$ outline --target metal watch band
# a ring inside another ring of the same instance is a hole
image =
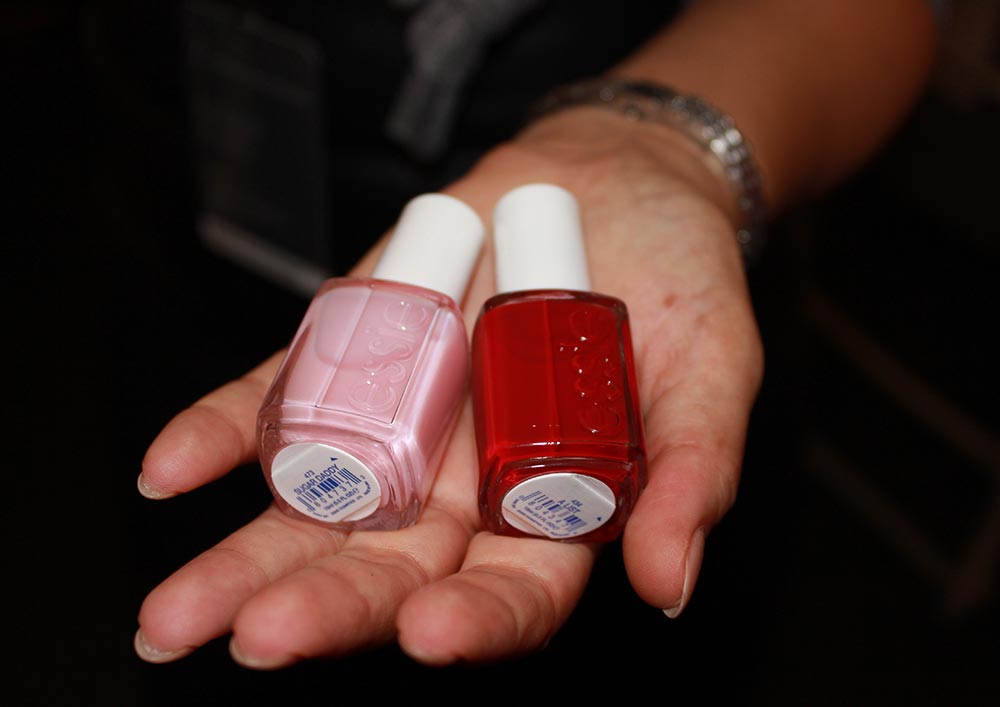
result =
[[[530,113],[533,119],[564,108],[581,105],[596,105],[609,107],[633,119],[661,123],[679,130],[716,158],[735,193],[737,206],[743,220],[735,234],[747,263],[755,259],[761,247],[766,216],[761,177],[749,145],[731,117],[697,96],[681,93],[667,86],[650,82],[600,78],[580,81],[559,87],[541,99]]]

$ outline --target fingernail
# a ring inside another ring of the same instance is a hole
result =
[[[140,629],[136,633],[134,639],[134,648],[138,656],[145,661],[152,663],[165,663],[173,661],[183,657],[193,652],[193,648],[189,647],[185,647],[181,649],[172,651],[163,651],[153,646],[149,643]]]
[[[137,480],[137,487],[140,494],[145,497],[154,500],[159,500],[172,497],[178,494],[171,492],[164,492],[151,486],[146,479],[143,473],[140,473]]]
[[[278,657],[270,659],[265,659],[249,656],[243,653],[234,637],[230,640],[229,647],[231,656],[235,662],[247,668],[259,670],[271,670],[285,667],[294,662],[294,658],[290,657]]]
[[[705,537],[705,528],[697,528],[690,541],[685,562],[685,573],[682,594],[681,598],[677,605],[663,610],[668,618],[674,619],[678,617],[686,606],[693,590],[701,565],[704,551]]]

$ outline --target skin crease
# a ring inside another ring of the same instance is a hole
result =
[[[621,298],[629,305],[649,459],[649,481],[623,534],[622,546],[629,579],[641,599],[675,617],[691,598],[709,531],[736,499],[748,418],[763,377],[764,357],[734,231],[735,208],[726,184],[688,139],[660,125],[635,122],[607,110],[586,107],[566,110],[539,121],[486,156],[467,175],[444,190],[471,204],[487,225],[498,197],[527,182],[551,182],[567,188],[579,199],[594,290]],[[140,609],[136,651],[151,663],[173,661],[215,638],[230,634],[233,659],[249,667],[272,670],[307,658],[339,656],[395,639],[417,661],[435,665],[495,660],[540,649],[551,639],[581,598],[599,546],[500,537],[480,531],[476,505],[477,462],[470,405],[465,405],[421,521],[399,532],[335,532],[287,517],[274,507],[174,573],[150,593]],[[768,0],[758,3],[703,2],[615,72],[690,88],[737,115],[761,163],[770,204],[777,207],[837,182],[890,132],[916,94],[929,64],[932,29],[923,2],[904,0],[876,4],[791,2]],[[280,351],[255,370],[211,393],[173,419],[152,443],[143,462],[138,488],[148,497],[163,498],[193,490],[256,458],[253,420],[280,361]],[[462,306],[470,333],[482,302],[494,292],[489,242]],[[731,73],[718,70],[718,44],[736,25],[743,45],[763,48]],[[841,72],[828,61],[817,78],[799,76],[805,61],[775,72],[770,62],[806,55],[817,47],[845,60]],[[851,79],[868,62],[883,62],[891,52],[895,74]],[[865,31],[881,33],[895,26],[906,39],[881,41],[863,57]],[[838,37],[823,31],[824,22],[854,27],[844,51],[832,51]],[[351,273],[368,275],[381,247],[376,245]],[[779,101],[798,100],[808,116],[772,109]],[[833,145],[815,146],[817,127],[828,124]],[[830,92],[853,101],[872,92],[882,100],[851,104],[831,100]],[[776,13],[787,5],[798,9],[787,26]],[[761,72],[753,93],[744,86],[752,71]],[[824,42],[807,42],[810,31]]]

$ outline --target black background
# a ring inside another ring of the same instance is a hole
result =
[[[3,517],[7,704],[237,704],[252,700],[427,699],[586,699],[600,686],[627,700],[638,685],[662,701],[726,698],[761,704],[993,704],[1000,694],[996,576],[1000,521],[995,360],[998,236],[994,170],[1000,151],[997,95],[956,104],[941,88],[932,91],[896,137],[864,170],[824,200],[782,217],[751,280],[768,354],[767,378],[754,416],[739,502],[708,540],[703,570],[692,604],[676,622],[633,597],[616,547],[609,547],[578,610],[549,646],[534,656],[482,668],[422,669],[390,647],[338,661],[316,661],[273,673],[255,673],[232,664],[223,638],[174,665],[147,666],[131,650],[138,608],[145,594],[175,568],[258,514],[271,501],[258,469],[251,465],[196,493],[159,503],[138,495],[135,480],[145,448],[171,416],[214,387],[242,373],[288,342],[306,300],[205,249],[192,227],[196,208],[173,11],[134,4],[21,3],[3,11],[4,168],[7,222],[4,228],[5,429],[8,500]],[[374,201],[356,216],[360,251],[387,217]],[[860,328],[879,349],[854,351],[837,322]]]

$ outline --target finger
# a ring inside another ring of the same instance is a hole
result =
[[[203,644],[228,632],[239,607],[248,599],[270,583],[322,556],[336,553],[345,540],[346,534],[290,518],[272,506],[254,521],[189,562],[148,594],[139,612],[139,629],[135,642],[138,655],[151,662],[165,662],[185,655]]]
[[[175,660],[216,637],[234,632],[231,649],[235,659],[252,668],[278,667],[305,657],[340,654],[389,639],[394,631],[395,612],[404,597],[418,586],[458,570],[476,520],[474,502],[468,503],[475,458],[471,444],[452,444],[442,470],[449,481],[437,488],[418,525],[392,533],[368,531],[349,535],[289,517],[273,507],[215,547],[196,558],[156,588],[143,603],[135,644],[138,654],[152,662]],[[461,422],[472,434],[468,409]]]
[[[711,336],[694,343],[682,359],[669,357],[676,370],[652,396],[646,413],[647,447],[650,455],[648,482],[634,509],[622,538],[624,558],[631,583],[644,600],[663,609],[671,617],[677,617],[689,601],[699,574],[706,535],[735,502],[749,416],[759,385],[763,367],[762,356],[751,321],[741,316],[715,330],[726,334]]]
[[[285,666],[305,658],[341,656],[366,647],[387,642],[394,637],[397,612],[404,600],[420,587],[457,571],[473,531],[469,524],[436,507],[429,507],[417,524],[401,531],[353,533],[339,552],[316,557],[308,565],[267,586],[248,599],[235,618],[230,648],[234,658],[245,666],[260,669],[271,669]]]
[[[153,441],[143,460],[138,482],[139,491],[148,498],[161,499],[189,491],[224,475],[234,468],[254,460],[256,453],[256,414],[284,354],[280,351],[242,377],[219,388],[173,418]]]
[[[580,599],[594,562],[596,550],[593,545],[555,542],[541,539],[503,537],[480,532],[472,541],[461,571],[414,593],[401,608],[398,619],[398,643],[405,652],[418,661],[431,665],[444,665],[459,662],[477,663],[524,654],[544,646],[563,624]]]

